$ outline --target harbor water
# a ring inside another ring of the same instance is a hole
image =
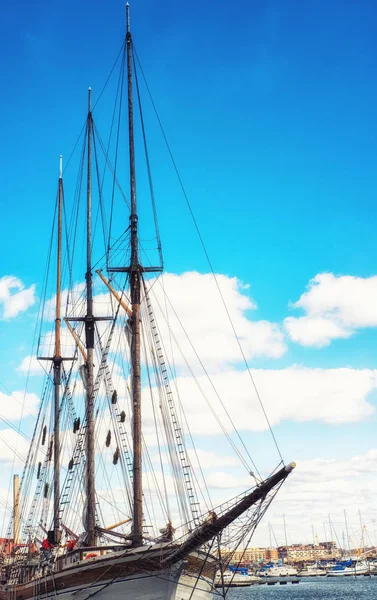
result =
[[[230,589],[227,595],[227,600],[320,600],[377,600],[377,577],[349,577],[343,578],[317,578],[301,580],[299,584],[276,585],[271,586],[263,585],[256,585],[245,588],[236,588]],[[214,599],[218,596],[214,595]]]

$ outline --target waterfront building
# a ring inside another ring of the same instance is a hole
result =
[[[231,550],[223,549],[222,554],[223,558],[228,558],[230,563],[235,564],[239,563],[244,564],[255,564],[271,562],[276,562],[283,559],[286,563],[298,563],[313,562],[321,560],[329,560],[340,557],[341,553],[335,542],[321,542],[318,544],[295,544],[288,546],[283,546],[276,548],[256,548],[252,547],[244,549],[239,549],[232,553]]]
[[[291,563],[298,562],[305,562],[321,560],[327,560],[335,558],[339,556],[339,551],[335,542],[321,542],[317,545],[311,544],[294,544],[290,546],[282,546],[277,549],[279,558]]]
[[[278,561],[279,557],[277,548],[267,548],[266,551],[265,560],[268,561]]]
[[[264,548],[247,548],[245,549],[240,549],[234,552],[232,556],[232,563],[238,562],[251,563],[257,563],[266,561],[266,556],[267,550]]]

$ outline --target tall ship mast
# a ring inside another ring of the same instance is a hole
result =
[[[96,107],[89,87],[88,106],[76,184],[70,178],[70,218],[63,195],[63,172],[61,160],[53,232],[56,239],[55,285],[47,275],[42,305],[38,357],[45,371],[40,408],[16,503],[23,509],[14,511],[20,540],[3,569],[0,600],[55,598],[66,600],[81,598],[148,600],[210,600],[217,575],[223,582],[223,598],[232,582],[224,583],[223,572],[237,548],[246,546],[263,515],[295,465],[280,462],[271,474],[261,477],[238,431],[236,443],[215,409],[210,412],[250,477],[250,488],[224,503],[212,501],[196,446],[193,421],[187,418],[180,386],[189,372],[193,377],[195,393],[211,406],[189,363],[166,316],[168,303],[162,273],[162,254],[147,137],[141,98],[140,73],[131,35],[130,6],[126,5],[126,35],[120,59],[109,142],[104,143],[94,116]],[[140,238],[136,179],[135,110],[137,107],[154,219],[154,253],[158,260],[150,259]],[[173,344],[183,353],[185,377],[169,365]],[[122,185],[125,173],[121,139],[127,139],[129,198]],[[128,136],[123,135],[122,90],[126,88]],[[225,406],[213,381],[209,382],[217,400]],[[16,525],[10,520],[9,531]]]
[[[132,389],[133,423],[132,435],[133,443],[133,515],[132,544],[136,547],[142,545],[142,463],[141,378],[140,351],[140,308],[141,286],[141,267],[139,263],[138,220],[137,209],[134,134],[133,98],[132,81],[132,40],[130,26],[130,8],[127,2],[126,11],[127,32],[126,36],[127,58],[128,121],[129,129],[129,154],[131,210],[130,219],[131,241],[131,259],[129,268],[132,314],[130,318],[130,326],[132,334],[131,353],[132,376],[131,391]]]

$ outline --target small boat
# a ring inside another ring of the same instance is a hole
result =
[[[366,560],[355,559],[351,559],[347,561],[341,561],[336,564],[327,574],[328,577],[335,577],[350,576],[365,575],[370,574],[372,570],[369,564]]]
[[[296,568],[291,565],[287,564],[282,564],[284,565],[279,565],[268,568],[264,570],[262,570],[257,574],[261,577],[284,577],[297,576],[298,573]]]
[[[259,577],[248,573],[248,569],[240,568],[239,569],[226,571],[222,574],[221,573],[217,573],[215,581],[215,588],[241,587],[247,587],[257,583],[259,581]]]
[[[327,573],[325,569],[317,567],[316,565],[307,565],[307,566],[299,571],[298,574],[299,577],[309,577],[326,576]]]

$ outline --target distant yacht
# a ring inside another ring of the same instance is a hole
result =
[[[299,577],[309,577],[326,576],[327,573],[325,569],[317,567],[317,565],[307,565],[307,566],[299,571],[298,574]]]
[[[257,574],[261,577],[280,577],[297,576],[298,573],[296,568],[288,564],[284,564],[282,565],[274,566],[261,571]]]
[[[351,559],[350,560],[337,563],[327,574],[328,577],[351,576],[362,575],[366,575],[375,570],[366,560],[358,559]]]
[[[218,573],[215,580],[215,587],[247,587],[258,582],[259,578],[258,576],[248,574],[248,569],[241,568],[234,571],[227,571],[222,574]]]

